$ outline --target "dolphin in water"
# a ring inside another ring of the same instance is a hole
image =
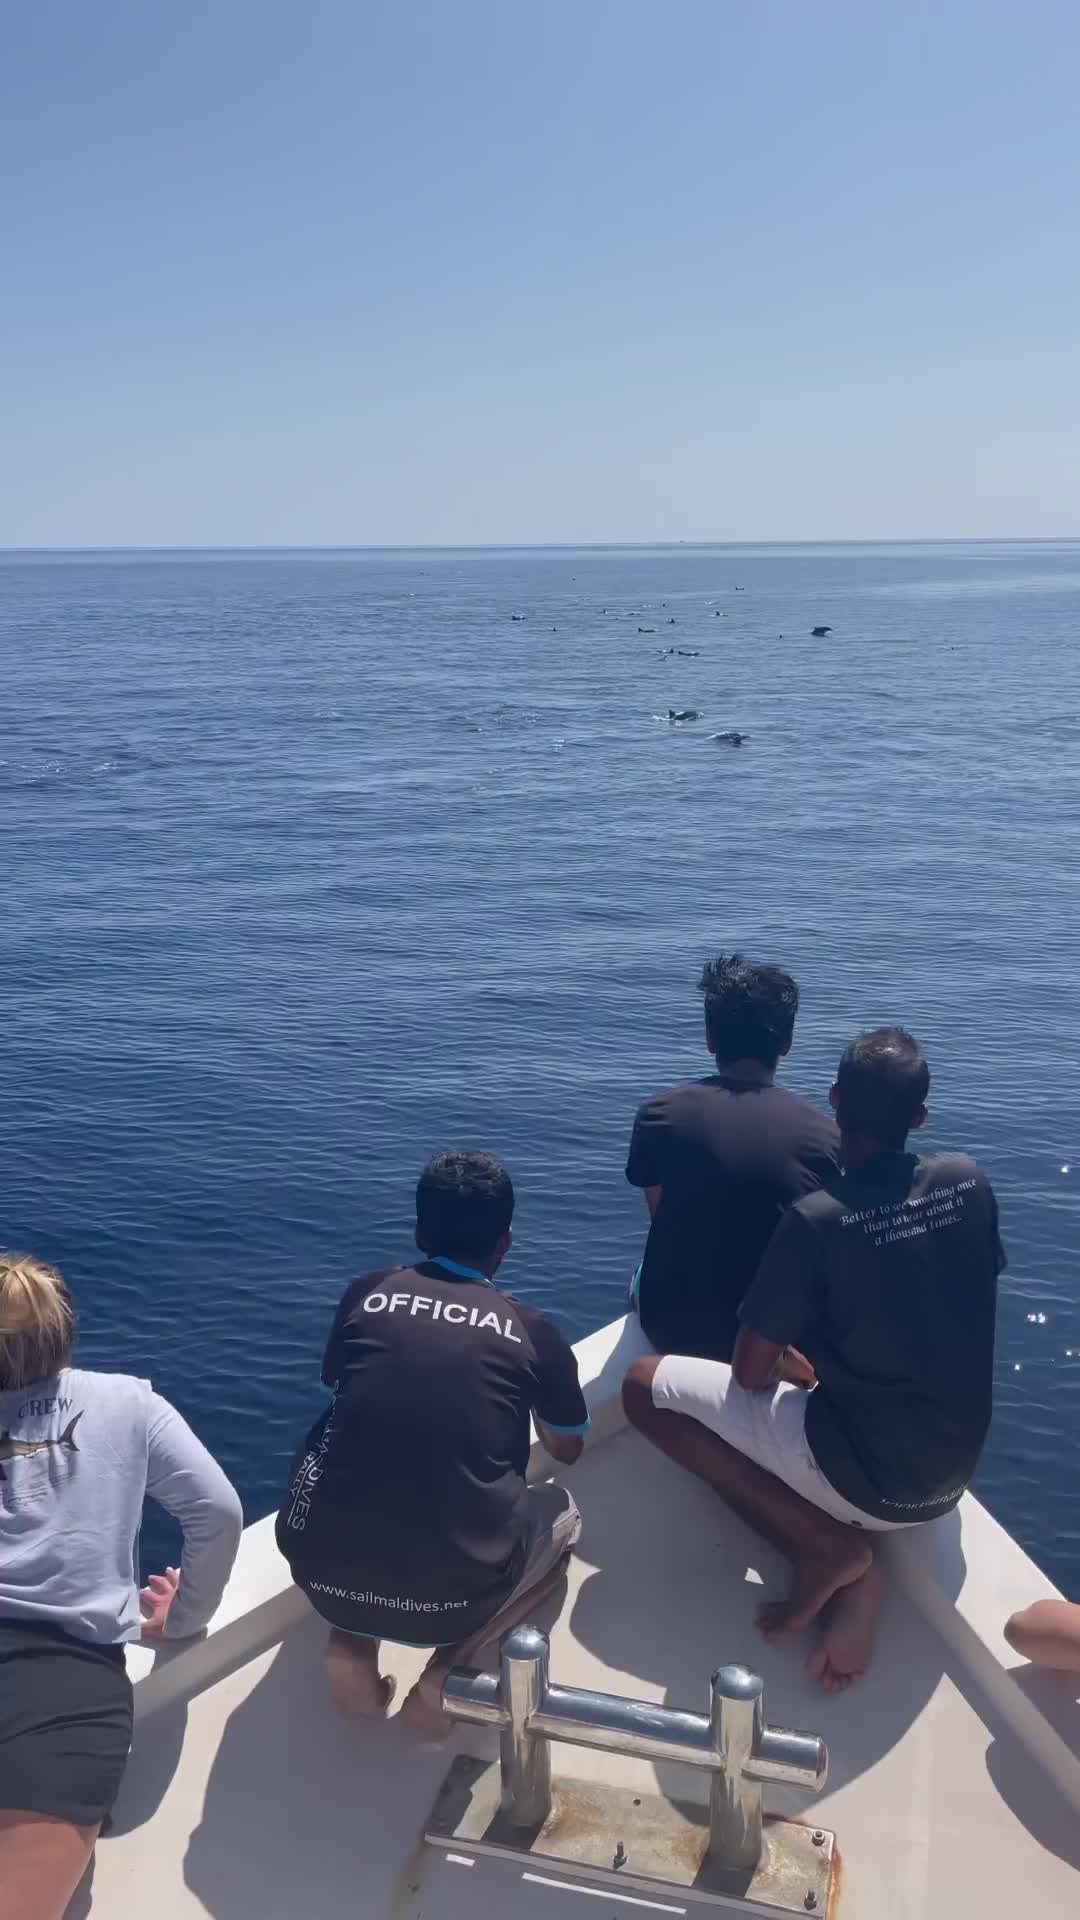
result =
[[[733,747],[740,747],[749,736],[736,730],[731,730],[711,736],[713,742],[729,745]]]
[[[667,718],[673,723],[695,721],[699,716],[698,710],[692,709],[679,710],[669,709]]]
[[[824,637],[831,633],[832,629],[829,625],[817,625],[811,631],[813,637]]]
[[[0,1435],[0,1479],[6,1479],[2,1462],[33,1455],[60,1446],[72,1452],[80,1451],[73,1435],[82,1415],[81,1409],[73,1417],[59,1438],[31,1441],[14,1437],[8,1429]]]

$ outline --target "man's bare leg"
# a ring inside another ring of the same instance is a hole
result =
[[[378,1663],[379,1641],[331,1628],[323,1656],[323,1665],[332,1698],[339,1711],[348,1717],[385,1718],[396,1688],[396,1680],[380,1676]]]
[[[560,1562],[531,1588],[512,1598],[500,1612],[468,1638],[452,1647],[437,1649],[405,1701],[398,1717],[419,1731],[443,1738],[452,1728],[442,1709],[442,1691],[446,1676],[454,1666],[471,1665],[482,1650],[525,1619],[560,1586],[565,1587],[567,1565],[571,1554],[569,1549]]]
[[[1061,1671],[1080,1672],[1080,1605],[1057,1599],[1044,1599],[1013,1615],[1005,1625],[1004,1634],[1010,1646],[1033,1664]]]
[[[660,1451],[714,1488],[734,1511],[793,1563],[793,1583],[787,1601],[762,1604],[756,1618],[766,1637],[775,1637],[804,1628],[820,1614],[835,1593],[859,1580],[872,1567],[872,1553],[864,1535],[821,1511],[753,1461],[689,1416],[655,1408],[651,1382],[661,1360],[659,1356],[639,1359],[630,1367],[622,1391],[627,1420]]]

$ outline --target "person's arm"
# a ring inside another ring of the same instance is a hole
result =
[[[642,1190],[650,1221],[655,1218],[662,1196],[662,1189],[657,1151],[659,1119],[654,1102],[645,1102],[639,1110],[635,1118],[625,1173],[628,1183]]]
[[[662,1191],[661,1172],[657,1150],[662,1124],[662,1118],[655,1101],[647,1101],[639,1109],[635,1118],[625,1172],[625,1176],[629,1184],[643,1190],[650,1217],[655,1215]]]
[[[539,1439],[549,1455],[560,1464],[573,1465],[581,1455],[584,1445],[584,1435],[580,1433],[556,1432],[547,1426],[537,1417],[535,1422]]]
[[[241,1503],[229,1480],[178,1412],[158,1394],[151,1395],[147,1492],[179,1522],[184,1538],[179,1574],[173,1569],[150,1584],[141,1597],[147,1617],[143,1634],[175,1639],[193,1635],[206,1626],[220,1602],[237,1553],[243,1527]],[[162,1587],[173,1587],[168,1595]]]
[[[537,1314],[530,1321],[536,1364],[536,1372],[532,1412],[538,1435],[546,1451],[561,1464],[572,1465],[580,1456],[591,1422],[580,1384],[576,1355],[557,1327],[545,1316]]]
[[[345,1337],[350,1318],[357,1305],[391,1270],[361,1276],[349,1285],[337,1306],[325,1347],[321,1373],[322,1384],[331,1391],[336,1390],[342,1371]]]
[[[737,1383],[750,1391],[763,1390],[784,1381],[810,1391],[817,1383],[814,1369],[807,1357],[791,1344],[780,1346],[743,1326],[738,1333],[733,1358],[733,1373]]]
[[[735,1382],[750,1391],[765,1390],[785,1378],[805,1387],[814,1384],[813,1370],[800,1349],[814,1329],[819,1313],[820,1291],[816,1237],[812,1227],[794,1207],[782,1215],[740,1308],[740,1328],[732,1360]]]
[[[780,1366],[786,1346],[771,1341],[743,1325],[738,1332],[733,1357],[733,1373],[736,1383],[749,1391],[763,1390],[776,1384],[781,1377]]]

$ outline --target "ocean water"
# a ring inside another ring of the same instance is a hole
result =
[[[275,1505],[292,1448],[321,1403],[318,1363],[334,1301],[357,1270],[409,1255],[413,1181],[427,1155],[446,1144],[482,1144],[506,1158],[518,1189],[517,1242],[503,1279],[578,1335],[617,1314],[643,1239],[643,1205],[621,1177],[630,1123],[641,1096],[706,1067],[694,979],[705,954],[736,945],[791,967],[804,997],[787,1083],[823,1099],[841,1046],[860,1025],[901,1019],[923,1039],[934,1073],[927,1145],[973,1150],[998,1186],[1011,1262],[1001,1301],[995,1424],[977,1490],[1055,1579],[1080,1597],[1080,1060],[1076,873],[1080,809],[1080,545],[1044,544],[855,547],[24,556],[0,557],[0,874],[0,1237],[60,1263],[79,1299],[84,1361],[148,1374],[184,1411],[239,1484],[250,1519]],[[750,736],[738,750],[710,738],[734,726]],[[668,708],[697,708],[698,722],[670,725]],[[151,1564],[169,1545],[159,1528],[146,1541]]]

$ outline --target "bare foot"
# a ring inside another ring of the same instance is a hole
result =
[[[824,1613],[822,1641],[807,1662],[807,1673],[820,1680],[827,1691],[843,1692],[866,1672],[872,1656],[882,1596],[882,1578],[876,1561],[858,1578],[835,1594]]]
[[[391,1676],[377,1678],[373,1686],[358,1674],[332,1670],[327,1662],[327,1675],[330,1691],[334,1704],[341,1713],[350,1718],[386,1718],[397,1689],[396,1679]]]
[[[437,1693],[425,1688],[423,1675],[407,1696],[397,1716],[398,1721],[429,1739],[441,1740],[447,1738],[453,1730],[454,1724],[441,1707],[441,1679],[439,1680]]]
[[[873,1564],[871,1550],[852,1529],[850,1541],[840,1551],[819,1557],[805,1557],[795,1562],[791,1592],[784,1602],[764,1602],[758,1609],[755,1617],[757,1626],[766,1639],[775,1639],[799,1631],[814,1620],[838,1591],[858,1581]]]
[[[385,1718],[396,1691],[396,1680],[392,1677],[381,1677],[375,1659],[358,1658],[331,1637],[323,1654],[323,1665],[332,1699],[339,1712],[350,1718]]]
[[[540,1604],[561,1587],[564,1591],[572,1548],[568,1548],[561,1558],[533,1587],[513,1596],[491,1620],[454,1648],[440,1650],[425,1669],[405,1700],[397,1717],[406,1725],[430,1738],[445,1738],[453,1729],[453,1723],[441,1707],[444,1680],[453,1667],[471,1667],[479,1655],[512,1628],[528,1618]]]

